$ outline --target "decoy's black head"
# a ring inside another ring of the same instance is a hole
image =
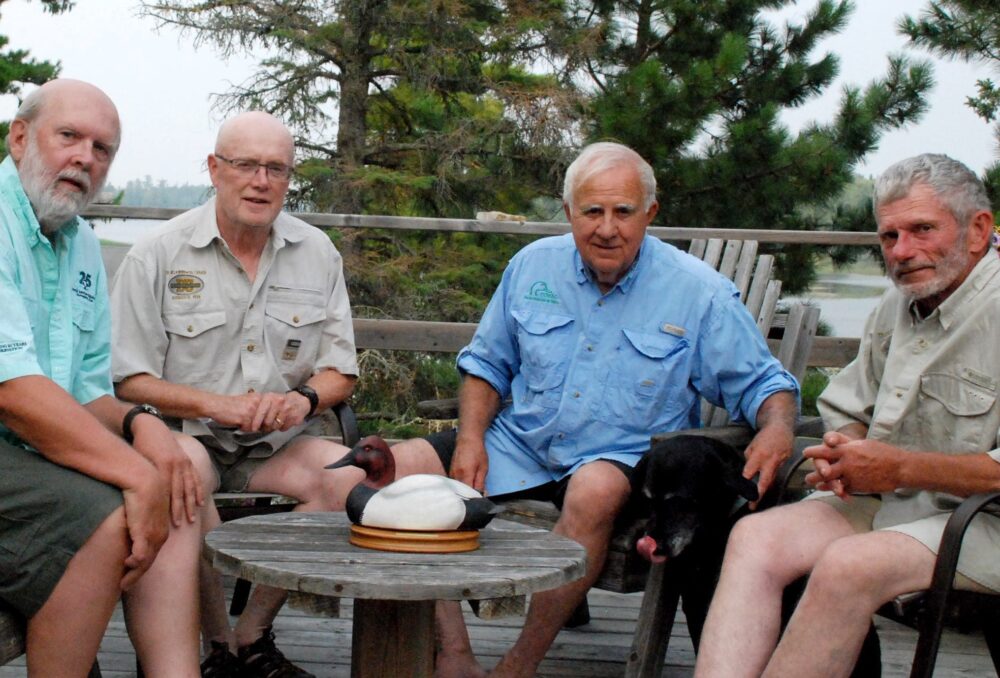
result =
[[[378,488],[385,486],[392,482],[395,476],[395,463],[393,454],[386,442],[378,436],[372,435],[361,440],[338,461],[325,467],[330,470],[350,466],[355,466],[362,469],[366,472],[365,484]]]

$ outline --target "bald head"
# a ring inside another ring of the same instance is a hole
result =
[[[282,208],[289,187],[290,171],[294,163],[294,142],[291,134],[282,122],[268,113],[253,111],[240,114],[225,122],[219,130],[214,153],[208,156],[207,163],[212,182],[216,190],[216,217],[221,234],[227,239],[236,234],[256,233],[261,239],[266,236]]]
[[[294,154],[294,143],[292,135],[282,122],[270,114],[260,111],[248,111],[240,114],[226,121],[219,130],[215,146],[215,154],[230,157],[248,157],[247,152],[251,147],[266,145],[271,153],[284,154],[282,161],[289,165],[293,164]]]
[[[45,83],[32,92],[25,98],[15,114],[14,119],[30,123],[40,116],[47,107],[66,105],[89,108],[112,124],[115,130],[113,143],[115,152],[120,144],[120,122],[117,109],[112,101],[102,90],[87,82],[71,79],[57,79]]]

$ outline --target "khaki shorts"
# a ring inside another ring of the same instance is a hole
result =
[[[53,463],[36,453],[0,440],[0,598],[29,619],[42,607],[63,575],[71,559],[96,530],[124,501],[119,489],[78,472]]]
[[[820,501],[832,507],[848,521],[855,533],[860,534],[873,531],[873,524],[875,516],[882,504],[882,499],[878,496],[855,495],[850,502],[844,501],[832,493],[818,492],[805,499],[813,501]],[[997,593],[996,592],[960,573],[956,573],[954,584],[955,588],[977,592]],[[897,530],[892,527],[880,528],[884,530],[908,534],[905,524],[898,526],[902,529]],[[936,549],[928,547],[932,552],[936,553]]]

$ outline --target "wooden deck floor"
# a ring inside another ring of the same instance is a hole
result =
[[[539,676],[555,678],[591,678],[621,676],[640,604],[640,594],[620,595],[592,589],[589,598],[592,622],[578,629],[562,631],[539,672]],[[347,678],[349,674],[352,607],[349,600],[344,600],[340,618],[334,619],[309,616],[286,606],[274,625],[279,645],[289,658],[321,678]],[[949,632],[944,639],[935,675],[941,678],[952,678],[995,675],[982,637]],[[484,621],[466,613],[474,648],[484,666],[492,667],[516,637],[524,618]],[[879,617],[878,622],[883,653],[883,675],[890,678],[907,676],[917,635],[912,630]],[[119,678],[136,675],[133,653],[118,609],[103,642],[99,658],[104,677]],[[692,674],[694,655],[684,620],[681,615],[674,627],[663,676],[684,678]],[[22,658],[0,668],[0,678],[22,677],[26,675]]]

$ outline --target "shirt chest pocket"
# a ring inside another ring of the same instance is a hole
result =
[[[521,364],[520,369],[526,388],[526,398],[537,401],[546,406],[553,407],[557,405],[574,345],[573,317],[519,309],[513,309],[512,315],[517,324],[517,334]]]
[[[220,375],[218,354],[226,344],[223,329],[226,323],[226,311],[219,310],[180,313],[164,315],[164,327],[169,336],[169,342],[165,356],[164,377],[169,380],[192,385],[201,385],[212,382]]]
[[[989,417],[997,418],[994,413],[997,396],[997,386],[973,382],[959,374],[941,373],[929,373],[921,376],[918,400],[918,419],[924,439],[953,443],[944,449],[959,452],[982,451],[993,447],[997,426],[996,421],[987,421]]]
[[[72,303],[72,317],[73,323],[79,332],[88,333],[93,332],[96,321],[95,317],[96,315],[93,304],[77,303]]]
[[[269,354],[288,383],[298,384],[310,375],[319,353],[324,324],[327,317],[325,303],[321,293],[309,290],[284,290],[279,294],[272,292],[267,299],[264,313],[265,341]]]
[[[665,333],[648,333],[630,329],[622,329],[623,339],[617,348],[615,364],[608,373],[606,392],[608,397],[601,410],[602,417],[611,422],[627,421],[640,428],[647,428],[653,425],[660,414],[668,408],[668,399],[686,386],[688,379],[686,370],[677,370],[678,366],[683,364],[690,346],[685,338]]]

